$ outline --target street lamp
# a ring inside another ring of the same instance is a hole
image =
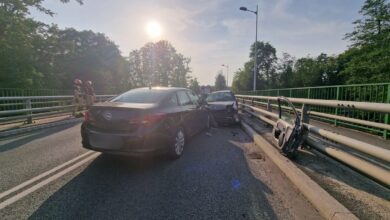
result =
[[[229,65],[227,64],[223,64],[220,66],[224,67],[228,68],[227,69],[226,85],[226,87],[230,87],[228,85],[229,69]]]
[[[253,91],[257,90],[256,89],[256,85],[257,71],[257,42],[258,24],[258,5],[256,5],[256,11],[254,11],[250,10],[245,7],[240,7],[239,9],[243,11],[246,11],[254,13],[256,16],[256,26],[255,43],[255,48],[254,57],[255,55],[254,63],[253,84]]]

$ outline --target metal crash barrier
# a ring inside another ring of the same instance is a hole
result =
[[[390,112],[390,104],[329,100],[292,98],[288,98],[289,101],[300,108],[295,110],[300,113],[299,119],[302,126],[306,130],[305,143],[317,150],[330,156],[369,176],[374,179],[390,187],[390,148],[385,148],[340,134],[309,124],[314,118],[316,121],[318,116],[331,119],[335,119],[357,125],[353,128],[360,126],[368,126],[385,130],[390,131],[390,125],[382,123],[336,115],[328,114],[311,110],[319,106],[336,108],[340,111],[358,110],[362,111],[389,114]],[[240,95],[236,95],[241,110],[273,126],[274,130],[277,122],[281,120],[281,112],[291,113],[291,107],[287,105],[281,106],[276,104],[282,97],[264,96]],[[279,106],[279,114],[272,111]]]
[[[32,123],[34,118],[41,118],[51,116],[67,114],[71,113],[74,107],[73,103],[73,96],[17,96],[13,97],[0,97],[0,124],[8,123],[16,121],[24,121],[27,123]],[[96,102],[104,102],[115,95],[96,95]]]

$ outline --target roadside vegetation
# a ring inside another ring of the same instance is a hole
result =
[[[61,89],[72,89],[73,79],[90,80],[94,83],[96,91],[101,94],[109,94],[118,93],[136,87],[153,85],[187,87],[189,83],[196,86],[197,80],[190,77],[190,59],[181,54],[167,41],[162,41],[154,43],[148,43],[141,48],[130,52],[129,57],[124,57],[116,44],[102,33],[98,33],[88,30],[79,31],[72,28],[61,29],[55,24],[46,24],[32,19],[29,12],[34,9],[53,17],[54,12],[42,6],[43,0],[2,0],[0,4],[0,88],[28,88]],[[71,0],[59,0],[65,4]],[[81,4],[83,0],[75,0]]]
[[[352,23],[355,25],[354,30],[350,33],[345,34],[345,40],[350,42],[349,48],[341,54],[335,55],[331,55],[323,53],[316,57],[309,56],[300,58],[293,57],[287,53],[283,53],[282,57],[277,58],[276,50],[269,42],[257,42],[257,54],[258,68],[257,79],[257,90],[283,88],[314,86],[352,84],[390,82],[390,2],[387,0],[366,0],[363,5],[360,11],[361,18]],[[254,45],[250,47],[249,61],[244,66],[235,73],[232,86],[234,91],[247,91],[253,89]]]
[[[42,6],[43,0],[2,0],[0,4],[0,88],[26,88],[71,89],[74,78],[93,81],[97,92],[101,94],[118,93],[132,88],[151,85],[189,87],[199,91],[199,83],[196,78],[191,77],[190,58],[178,52],[170,42],[164,41],[149,43],[138,49],[131,51],[128,56],[123,56],[117,45],[103,33],[96,33],[90,30],[77,30],[72,28],[62,29],[54,24],[46,24],[32,19],[29,11],[34,10],[53,16],[54,12]],[[336,55],[331,55],[323,53],[316,57],[309,56],[301,58],[297,58],[285,53],[281,57],[277,57],[276,49],[269,42],[257,42],[257,57],[258,61],[257,90],[265,89],[343,84],[390,82],[390,4],[388,0],[366,0],[360,11],[361,18],[354,22],[355,30],[345,35],[345,39],[350,42],[349,48],[343,53]],[[249,60],[235,73],[232,89],[236,91],[252,90],[253,76],[254,45],[251,45]],[[224,88],[225,79],[222,75],[218,75],[214,86]],[[83,0],[74,0],[82,5]],[[65,3],[72,0],[58,0]]]

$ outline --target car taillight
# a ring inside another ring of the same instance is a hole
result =
[[[84,121],[87,122],[94,121],[94,118],[90,112],[91,111],[86,111],[84,114]]]
[[[152,124],[160,121],[165,118],[166,114],[164,113],[156,113],[151,115],[147,115],[145,116],[140,118],[136,118],[129,120],[129,123],[132,124]]]

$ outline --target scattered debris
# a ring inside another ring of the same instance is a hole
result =
[[[206,136],[212,137],[213,135],[209,132],[204,133],[206,134]]]
[[[237,136],[239,133],[235,131],[231,131],[231,133],[233,136]]]
[[[264,156],[259,152],[253,151],[247,154],[249,159],[264,160],[265,160]]]

